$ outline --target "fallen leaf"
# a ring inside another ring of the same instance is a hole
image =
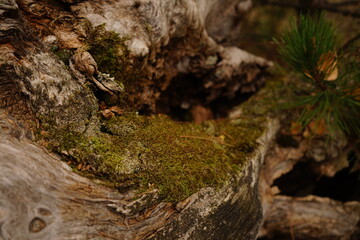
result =
[[[290,133],[293,135],[297,135],[301,134],[302,127],[300,123],[296,122],[292,122],[291,125],[290,129]]]
[[[195,124],[199,124],[203,122],[212,118],[213,116],[212,112],[210,108],[207,108],[199,104],[192,107],[190,112],[191,112],[193,119]]]
[[[84,164],[80,163],[77,168],[78,171],[79,169],[79,171],[83,169],[83,165]]]
[[[122,115],[124,112],[124,110],[117,106],[113,106],[111,107],[110,108],[111,112],[112,112],[118,115]]]
[[[311,121],[308,126],[310,130],[310,132],[318,136],[323,136],[326,132],[327,130],[325,121],[323,118],[317,121]]]
[[[333,81],[337,79],[338,77],[337,59],[336,61],[337,56],[336,53],[332,52],[328,52],[321,55],[317,64],[318,66],[317,65],[318,70],[324,74],[324,80],[329,81]]]
[[[110,109],[106,109],[102,111],[101,112],[102,116],[107,120],[108,120],[115,116],[115,115]]]

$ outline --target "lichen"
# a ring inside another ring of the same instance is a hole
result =
[[[134,114],[128,114],[124,116],[115,117],[110,120],[102,122],[102,132],[92,136],[85,136],[81,133],[66,129],[50,129],[44,133],[42,137],[48,139],[48,146],[51,150],[62,153],[73,159],[79,164],[90,165],[94,175],[105,177],[116,186],[121,186],[123,181],[128,181],[142,191],[146,191],[150,188],[155,188],[159,190],[160,199],[175,202],[183,199],[198,191],[201,187],[210,186],[217,187],[229,180],[230,176],[240,170],[243,163],[252,156],[257,145],[256,139],[260,136],[263,130],[261,123],[262,119],[247,119],[208,121],[198,125],[191,123],[184,123],[176,122],[163,115],[159,115],[147,117]]]

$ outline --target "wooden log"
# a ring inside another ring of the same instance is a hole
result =
[[[136,196],[134,192],[122,194],[114,190],[97,184],[75,173],[55,156],[25,138],[25,133],[15,121],[8,117],[4,117],[0,122],[0,219],[0,238],[5,240],[50,239],[180,239],[255,239],[261,219],[261,208],[258,200],[257,183],[258,173],[266,151],[266,145],[272,137],[276,129],[276,125],[270,124],[268,129],[259,141],[263,143],[258,149],[255,156],[246,163],[243,171],[228,184],[218,189],[208,187],[201,190],[187,199],[174,205],[169,203],[156,201],[156,191]]]
[[[297,147],[283,147],[278,144],[274,143],[268,152],[261,171],[259,182],[259,189],[262,201],[263,213],[263,224],[259,232],[259,237],[266,237],[270,239],[315,239],[334,240],[357,239],[359,234],[360,208],[360,202],[356,201],[348,202],[342,202],[333,200],[329,198],[310,195],[303,197],[286,196],[282,195],[278,187],[274,184],[275,180],[285,174],[290,172],[297,163],[306,161],[306,156],[308,152],[313,152],[313,149],[319,146],[315,144],[318,140],[311,140],[296,138],[299,143]],[[335,155],[341,158],[341,147],[344,147],[344,143],[340,141],[337,145],[329,147],[325,149],[333,154],[324,154],[327,156]],[[328,165],[333,169],[332,165],[338,164],[339,159],[331,159],[321,164],[308,164],[313,167],[314,172],[318,172],[319,167]],[[333,153],[335,148],[337,152]],[[337,171],[342,170],[339,167]],[[335,140],[332,144],[336,144]]]
[[[292,197],[279,195],[274,197],[273,202],[267,213],[267,215],[260,235],[265,235],[270,238],[275,237],[284,237],[290,239],[337,239],[341,240],[350,239],[356,239],[356,231],[358,231],[358,224],[360,220],[360,202],[341,202],[332,200],[328,198],[314,196],[310,195],[305,197]]]

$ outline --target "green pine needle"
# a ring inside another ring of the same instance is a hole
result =
[[[310,82],[310,87],[304,87],[299,92],[303,94],[293,97],[293,101],[281,105],[282,108],[302,108],[302,112],[300,116],[299,121],[303,127],[314,121],[317,122],[324,119],[330,136],[334,137],[336,133],[340,130],[347,135],[351,135],[355,134],[360,136],[360,98],[359,94],[360,84],[360,66],[358,57],[347,58],[340,56],[336,53],[336,48],[337,36],[334,28],[331,22],[327,21],[322,13],[312,16],[308,15],[301,15],[298,21],[292,20],[289,29],[285,30],[280,39],[275,41],[279,46],[279,53],[284,60],[297,72],[301,74],[303,80],[309,84]],[[306,86],[306,84],[300,84],[300,86]]]

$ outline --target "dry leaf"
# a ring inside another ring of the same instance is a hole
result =
[[[290,133],[293,135],[299,135],[301,133],[302,127],[300,123],[295,122],[291,122]]]
[[[110,108],[111,112],[112,112],[118,115],[122,115],[124,112],[124,110],[117,106],[113,106],[111,107]]]
[[[213,116],[211,109],[205,107],[199,104],[200,105],[196,105],[191,108],[191,113],[195,124],[199,124],[203,122],[212,118]]]
[[[106,109],[102,111],[101,112],[102,116],[106,119],[108,120],[115,116],[115,115],[110,109]]]
[[[318,70],[324,74],[325,76],[324,80],[329,81],[333,81],[337,79],[338,75],[337,60],[336,61],[337,56],[336,53],[332,52],[328,52],[321,55],[318,62]]]
[[[79,169],[79,171],[83,169],[83,165],[84,164],[80,163],[77,168],[78,171]]]
[[[311,121],[308,126],[310,130],[310,132],[318,136],[322,136],[326,133],[326,129],[327,130],[325,121],[322,117],[322,119],[318,121]]]
[[[317,69],[320,73],[324,74],[324,78],[323,80],[329,81],[333,81],[337,79],[338,77],[337,59],[336,61],[337,56],[336,53],[332,52],[328,52],[323,54],[322,54],[319,59],[317,65]],[[305,70],[304,69],[304,74],[309,78],[313,80],[315,80],[314,76],[311,75],[309,71]]]

